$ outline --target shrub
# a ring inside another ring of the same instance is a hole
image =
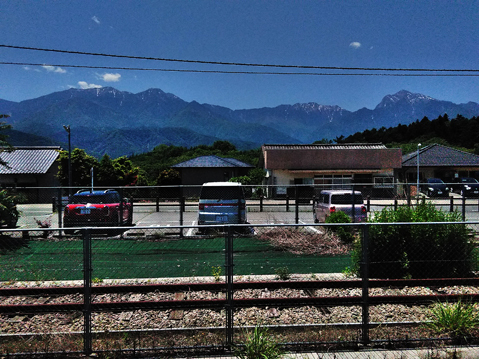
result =
[[[20,214],[16,206],[16,198],[9,194],[7,190],[0,190],[0,226],[6,226],[10,228],[15,227]]]
[[[353,226],[336,226],[332,227],[326,227],[331,231],[337,235],[343,242],[348,243],[352,243],[354,239],[353,230]],[[332,213],[326,218],[325,222],[335,224],[347,223],[351,223],[351,219],[347,214],[341,211],[336,212]]]
[[[369,257],[370,261],[369,276],[380,278],[414,278],[465,277],[470,276],[476,264],[476,258],[473,244],[469,241],[467,225],[458,223],[436,224],[404,225],[381,225],[371,226],[369,230]],[[430,202],[424,202],[415,207],[400,206],[397,210],[388,207],[370,217],[370,222],[380,223],[421,222],[461,222],[460,213],[454,212],[446,212],[437,209]],[[356,253],[352,256],[355,262],[354,267],[358,271],[361,254],[361,244],[359,242],[354,249]]]

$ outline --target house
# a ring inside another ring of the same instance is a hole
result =
[[[52,197],[57,196],[57,189],[53,187],[59,187],[60,184],[56,176],[58,172],[58,164],[57,159],[62,148],[55,146],[37,146],[31,147],[26,146],[22,147],[16,147],[14,151],[10,152],[4,151],[0,153],[0,159],[8,164],[5,166],[0,166],[0,183],[3,188],[15,188],[21,193],[25,195],[30,203],[47,203],[52,201]]]
[[[243,162],[233,158],[224,158],[213,155],[202,156],[171,166],[175,169],[179,171],[182,185],[185,186],[198,186],[195,192],[195,194],[199,195],[199,186],[206,182],[210,182],[227,181],[234,177],[245,176],[254,166]],[[185,194],[183,195],[191,195],[191,193]]]
[[[315,188],[318,193],[321,189],[350,188],[353,184],[366,194],[381,196],[386,195],[394,195],[397,174],[401,168],[402,154],[401,149],[388,149],[382,144],[320,144],[298,145],[283,145],[267,144],[262,146],[261,161],[267,173],[266,185],[270,186],[268,195],[274,197],[288,194],[288,187],[292,185],[308,185]]]
[[[410,183],[417,183],[417,173],[419,168],[419,180],[421,181],[427,178],[441,178],[444,182],[448,183],[452,182],[454,178],[461,177],[474,177],[479,180],[479,156],[474,154],[452,148],[438,144],[434,144],[423,147],[418,147],[419,151],[415,151],[402,157],[402,169],[400,173],[400,180]]]

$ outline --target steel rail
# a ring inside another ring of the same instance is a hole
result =
[[[226,282],[210,282],[204,283],[144,284],[122,285],[96,285],[91,287],[91,294],[136,293],[150,293],[156,291],[173,293],[177,292],[204,291],[223,292],[226,287]],[[249,289],[281,289],[286,288],[295,289],[342,289],[361,288],[362,284],[361,280],[334,280],[330,281],[265,281],[243,282],[233,282],[234,291]],[[436,279],[372,279],[368,281],[369,288],[436,287],[459,286],[479,286],[479,278],[440,278]],[[0,297],[15,296],[56,295],[83,294],[83,286],[61,286],[59,287],[30,287],[0,288]]]
[[[225,299],[177,300],[143,301],[105,302],[91,302],[91,312],[115,312],[133,310],[188,310],[211,309],[223,309],[229,301]],[[350,306],[360,306],[363,302],[361,296],[332,296],[330,297],[260,298],[248,299],[233,299],[235,310],[254,307],[264,308],[268,307],[287,308],[306,306],[327,307]],[[438,295],[415,295],[393,296],[369,296],[369,305],[395,304],[420,305],[446,301],[453,302],[464,300],[475,303],[479,302],[479,294],[442,294]],[[76,303],[38,304],[25,304],[0,306],[0,314],[38,314],[83,311],[83,303]]]

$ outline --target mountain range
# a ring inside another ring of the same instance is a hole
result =
[[[302,144],[349,135],[369,129],[409,124],[426,116],[431,120],[447,113],[450,119],[460,114],[467,118],[479,115],[479,104],[474,102],[458,104],[403,90],[387,96],[373,109],[363,108],[353,112],[335,106],[306,103],[253,109],[235,110],[210,104],[201,104],[195,101],[187,102],[176,96],[158,89],[151,89],[135,94],[108,87],[95,89],[70,89],[19,102],[14,102],[0,99],[0,113],[11,115],[5,121],[13,126],[13,130],[8,130],[9,142],[15,146],[28,145],[60,145],[66,149],[67,134],[62,125],[70,125],[72,146],[84,149],[90,154],[100,157],[107,152],[112,158],[151,151],[156,145],[163,144],[190,147],[202,144],[209,145],[218,140],[226,140],[234,144],[239,149],[257,148],[266,143],[283,144]]]

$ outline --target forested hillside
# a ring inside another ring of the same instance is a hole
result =
[[[453,119],[449,119],[446,114],[430,121],[426,116],[422,120],[418,120],[408,125],[399,125],[395,127],[374,129],[359,132],[347,137],[341,136],[334,140],[339,143],[382,143],[389,147],[399,147],[403,149],[403,154],[411,152],[417,148],[417,143],[424,145],[435,143],[462,149],[479,155],[479,117],[473,117],[468,119],[460,115]]]

